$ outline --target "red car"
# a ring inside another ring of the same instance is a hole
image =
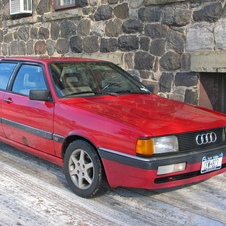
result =
[[[66,179],[74,192],[78,195],[84,197],[92,197],[106,191],[109,185],[113,187],[121,186],[154,189],[176,186],[206,179],[226,171],[226,115],[188,104],[163,98],[154,94],[146,87],[116,65],[108,62],[84,59],[70,58],[9,58],[0,60],[0,114],[1,123],[0,140],[3,142],[64,167]]]

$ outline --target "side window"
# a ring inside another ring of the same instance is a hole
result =
[[[5,90],[6,90],[7,86],[8,83],[11,75],[17,64],[15,63],[1,63],[0,66],[0,89]]]
[[[29,95],[30,90],[33,89],[37,90],[38,89],[47,89],[43,75],[43,72],[41,67],[40,66],[28,65],[22,65],[15,79],[12,90],[13,92],[25,95]]]

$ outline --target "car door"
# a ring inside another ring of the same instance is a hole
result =
[[[9,92],[4,95],[2,103],[2,119],[3,129],[7,138],[14,141],[37,150],[51,154],[54,154],[53,142],[52,138],[53,132],[53,117],[54,105],[53,101],[45,101],[29,100],[29,91],[33,89],[33,90],[48,89],[47,81],[45,77],[44,68],[42,65],[36,64],[21,63],[18,71],[12,80],[11,84],[9,88]]]
[[[8,62],[8,63],[1,62],[0,65],[0,119],[2,119],[2,101],[4,96],[6,92],[7,87],[11,76],[13,72],[17,65],[17,63],[12,63]],[[2,124],[1,123],[0,130],[0,136],[5,136],[3,130]]]

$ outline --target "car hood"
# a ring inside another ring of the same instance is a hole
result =
[[[134,95],[121,95],[117,97],[95,97],[83,98],[78,101],[73,100],[66,102],[69,104],[74,104],[78,107],[84,108],[89,111],[103,115],[107,117],[122,121],[128,124],[138,127],[144,131],[150,136],[157,136],[188,132],[208,129],[225,126],[226,124],[226,115],[219,113],[181,102],[160,97],[154,94],[150,95],[148,94],[142,95],[136,94]]]

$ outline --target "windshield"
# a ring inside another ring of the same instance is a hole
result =
[[[121,94],[136,93],[150,93],[150,91],[139,82],[123,70],[115,65],[110,63],[90,62],[71,62],[67,63],[51,63],[49,67],[58,96],[64,98],[87,96],[106,95],[112,95],[117,96]]]

